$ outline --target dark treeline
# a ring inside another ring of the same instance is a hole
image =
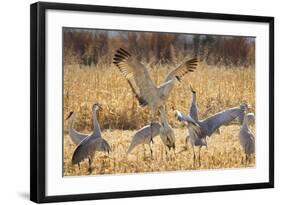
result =
[[[176,63],[182,60],[185,56],[196,57],[210,65],[239,66],[252,66],[255,62],[255,39],[247,37],[238,37],[211,35],[174,34],[168,33],[140,32],[108,31],[100,30],[72,29],[66,28],[63,33],[64,37],[64,60],[65,64],[77,63],[81,65],[85,65],[110,64],[115,50],[120,47],[127,49],[143,61],[150,63]]]

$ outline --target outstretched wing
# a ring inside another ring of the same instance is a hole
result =
[[[243,112],[244,112],[241,108],[237,107],[232,108],[228,109],[227,109],[221,112],[217,113],[216,114],[201,121],[200,120],[200,125],[203,129],[206,135],[210,137],[216,129],[217,129],[221,126],[230,122],[236,118]]]
[[[198,60],[195,58],[184,62],[179,66],[168,74],[165,80],[165,82],[173,79],[174,78],[175,78],[180,81],[181,78],[186,74],[190,72],[192,72],[196,69],[198,64]]]
[[[126,78],[129,85],[134,93],[140,104],[144,106],[152,102],[154,98],[157,94],[157,89],[154,83],[153,83],[147,70],[137,59],[133,57],[125,50],[121,48],[116,51],[114,58],[114,62],[113,62],[118,68],[125,78]]]
[[[81,133],[77,131],[73,128],[71,128],[69,132],[69,135],[72,141],[75,145],[77,145],[84,139],[89,135],[87,134]]]
[[[177,110],[175,111],[175,115],[178,121],[182,122],[186,122],[191,123],[198,127],[199,127],[198,123],[189,115],[187,115]]]

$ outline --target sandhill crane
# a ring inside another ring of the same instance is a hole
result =
[[[140,129],[135,133],[133,137],[130,145],[128,149],[127,154],[129,154],[136,146],[141,144],[145,145],[145,144],[149,145],[150,149],[151,157],[153,156],[153,152],[152,150],[151,143],[153,143],[153,138],[160,134],[160,129],[161,125],[160,124],[156,122],[153,122],[148,125],[147,125]],[[145,153],[145,150],[144,151]]]
[[[192,100],[189,114],[192,119],[196,121],[194,122],[199,122],[198,111],[196,96],[196,92],[190,84],[190,90],[192,93]],[[188,145],[189,137],[191,136],[187,135],[186,140],[186,145]],[[215,131],[219,134],[220,134],[219,128],[218,127]],[[240,117],[240,116],[241,115],[237,116]]]
[[[152,116],[157,111],[159,107],[163,106],[168,98],[171,91],[174,85],[176,80],[180,81],[181,78],[186,74],[195,70],[198,62],[197,59],[192,59],[184,62],[176,68],[169,73],[164,81],[160,86],[156,87],[156,86],[151,79],[146,67],[140,63],[137,59],[124,49],[121,48],[117,50],[113,59],[115,64],[127,80],[127,81],[138,101],[141,106],[149,106],[152,111]]]
[[[190,143],[192,144],[193,150],[194,166],[196,157],[194,149],[194,146],[199,146],[199,152],[198,156],[199,166],[201,166],[200,155],[200,151],[202,146],[206,146],[207,147],[206,137],[208,136],[210,137],[214,132],[216,130],[221,126],[230,122],[236,118],[243,112],[244,112],[247,106],[245,103],[241,103],[239,107],[235,107],[227,109],[221,112],[215,114],[203,120],[200,120],[197,122],[188,115],[186,115],[176,110],[176,116],[178,120],[183,122],[187,125],[190,137]]]
[[[93,112],[93,123],[94,129],[93,127],[93,132],[90,134],[79,143],[74,152],[72,158],[72,164],[78,164],[80,168],[79,163],[86,158],[90,159],[89,160],[89,166],[88,170],[90,174],[92,171],[91,167],[92,161],[92,157],[94,157],[96,151],[107,152],[108,154],[111,150],[110,146],[106,140],[102,138],[101,133],[100,127],[98,122],[96,112],[102,107],[97,103],[95,103],[92,108]]]
[[[254,121],[255,119],[255,117],[253,113],[247,113],[249,114],[245,114],[242,126],[241,125],[239,136],[240,144],[244,152],[245,156],[245,161],[247,165],[247,162],[250,162],[250,159],[251,155],[255,153],[255,139],[254,135],[248,126],[249,122]]]
[[[192,86],[190,84],[190,90],[192,93],[192,100],[189,113],[190,117],[195,120],[196,123],[198,120],[198,109],[196,101],[196,93]],[[189,133],[188,133],[185,140],[186,146],[188,149],[188,143],[190,138]]]
[[[81,133],[77,131],[74,127],[75,117],[76,119],[76,113],[72,111],[71,111],[66,119],[67,120],[69,119],[70,120],[69,125],[69,135],[72,141],[75,145],[78,145],[84,138],[88,136],[88,134]]]
[[[160,109],[160,120],[161,124],[160,131],[160,137],[164,145],[166,157],[167,159],[167,147],[170,151],[171,149],[171,147],[174,151],[175,154],[175,135],[174,131],[168,122],[165,110],[163,106],[161,106]]]

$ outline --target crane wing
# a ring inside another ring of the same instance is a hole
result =
[[[73,154],[72,159],[72,164],[76,164],[82,161],[89,156],[90,156],[94,155],[97,150],[98,152],[99,147],[100,147],[102,142],[103,141],[99,140],[103,138],[93,138],[90,136],[88,136],[88,137],[81,141],[76,148]]]
[[[101,138],[97,139],[101,141],[99,142],[95,142],[100,144],[99,145],[98,147],[97,145],[97,151],[106,152],[108,153],[111,152],[111,148],[109,144],[105,139]]]
[[[243,112],[244,112],[241,108],[237,107],[232,108],[228,109],[227,109],[203,120],[199,123],[202,128],[207,136],[211,136],[216,129],[217,129],[221,126],[230,122],[236,118]]]
[[[179,66],[168,74],[165,80],[165,82],[171,80],[175,77],[176,79],[180,81],[181,78],[186,74],[190,72],[193,72],[196,68],[198,64],[198,60],[195,58],[184,62]]]
[[[153,122],[149,125],[147,125],[140,129],[135,133],[133,137],[130,145],[128,149],[127,154],[129,154],[136,146],[140,144],[144,144],[148,142],[149,139],[149,142],[156,136],[160,134],[160,129],[161,125],[157,122]]]
[[[72,128],[71,129],[69,132],[69,135],[72,141],[75,145],[77,145],[84,139],[89,135],[87,134],[81,133],[76,130]]]
[[[157,97],[157,88],[154,83],[153,83],[147,70],[137,59],[133,57],[125,50],[121,48],[116,51],[113,61],[114,60],[113,64],[114,63],[126,79],[133,92],[141,105],[144,106],[152,102],[155,97],[156,95]]]
[[[182,122],[186,122],[185,121],[189,123],[191,123],[197,126],[198,128],[199,126],[199,124],[189,115],[187,115],[177,110],[176,109],[176,114],[175,114],[178,121]]]

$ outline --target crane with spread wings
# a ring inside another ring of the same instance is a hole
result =
[[[140,106],[147,106],[151,108],[153,114],[157,111],[159,107],[163,106],[167,100],[176,81],[176,80],[180,81],[183,76],[194,71],[197,67],[198,61],[196,58],[182,62],[179,66],[170,72],[166,77],[163,83],[158,86],[156,86],[152,80],[146,67],[137,60],[137,58],[125,50],[120,47],[116,52],[112,62],[115,64],[126,79],[134,94],[139,102]]]
[[[190,114],[187,115],[177,110],[175,111],[176,117],[179,121],[184,122],[187,126],[189,133],[189,140],[192,146],[193,150],[193,157],[194,161],[193,162],[195,167],[195,162],[196,158],[194,149],[194,145],[199,147],[199,152],[198,156],[199,166],[201,166],[200,157],[200,151],[202,146],[207,146],[206,136],[210,137],[219,127],[228,123],[232,121],[236,118],[238,117],[247,109],[248,105],[245,103],[241,103],[240,106],[229,108],[215,114],[205,119],[196,121],[192,118]]]

